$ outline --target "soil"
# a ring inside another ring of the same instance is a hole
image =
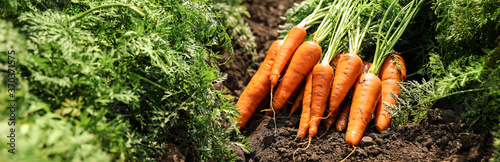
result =
[[[433,108],[428,113],[423,121],[419,124],[409,123],[398,128],[390,128],[380,133],[373,128],[373,123],[370,123],[359,146],[346,161],[451,161],[455,162],[466,161],[488,161],[491,157],[493,148],[491,135],[487,132],[472,132],[461,127],[463,119],[460,114],[448,109]],[[256,113],[249,122],[246,127],[242,129],[242,133],[249,138],[251,153],[246,155],[241,149],[234,149],[240,156],[238,161],[341,161],[354,150],[345,144],[345,132],[338,132],[331,130],[320,138],[315,138],[307,150],[300,150],[295,153],[295,160],[293,156],[295,151],[306,146],[293,141],[297,133],[300,116],[295,114],[288,118],[288,111],[276,116],[276,126],[274,120],[268,117],[262,117],[262,113]],[[235,56],[229,63],[220,67],[221,71],[228,74],[228,79],[222,84],[229,89],[228,93],[235,97],[233,101],[236,101],[264,58],[270,45],[278,38],[278,27],[285,22],[279,17],[283,16],[288,8],[293,7],[293,3],[299,3],[299,1],[289,0],[282,1],[266,0],[252,0],[243,3],[252,16],[251,18],[244,17],[256,37],[257,51],[256,62],[252,63],[252,56],[242,54],[236,42],[235,47]],[[325,128],[320,125],[318,137],[324,133]]]

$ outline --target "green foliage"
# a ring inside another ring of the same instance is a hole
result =
[[[214,5],[214,10],[221,14],[224,19],[225,19],[227,23],[229,28],[228,28],[230,35],[235,37],[234,41],[242,45],[242,51],[247,53],[251,53],[255,62],[256,56],[256,50],[255,37],[252,32],[247,23],[243,19],[242,15],[250,16],[249,12],[246,10],[245,6],[239,5],[241,2],[234,1],[230,1],[226,2],[222,1],[223,2],[216,2]]]
[[[283,25],[279,25],[281,30],[277,31],[280,33],[280,38],[283,39],[291,28],[295,25],[299,24],[302,21],[309,15],[313,13],[320,1],[321,0],[304,0],[306,1],[302,1],[300,4],[294,3],[295,6],[287,10],[284,17],[281,18],[287,22]],[[328,6],[334,2],[330,0],[323,0],[323,2],[322,6]],[[316,27],[309,30],[308,31],[309,33],[313,33],[316,29],[318,27]]]
[[[390,105],[392,109],[391,114],[392,119],[391,126],[396,127],[403,124],[407,123],[412,117],[415,123],[419,123],[425,116],[425,115],[440,97],[435,92],[435,81],[434,79],[427,81],[424,79],[421,83],[413,80],[399,83],[400,91],[400,97],[392,96],[396,98],[397,105]]]
[[[484,62],[485,56],[480,57],[474,56],[463,57],[454,61],[449,66],[445,67],[438,54],[433,54],[430,58],[431,61],[429,67],[434,77],[429,81],[424,80],[421,84],[416,81],[410,81],[400,84],[400,97],[396,97],[398,105],[393,107],[393,126],[404,124],[412,117],[415,123],[419,123],[423,118],[429,109],[440,99],[447,98],[454,101],[454,105],[463,110],[466,118],[465,124],[470,128],[481,129],[491,129],[493,124],[500,123],[500,103],[498,99],[500,92],[499,84],[500,80],[499,74],[500,68],[493,69],[490,75],[485,79],[480,77],[483,71]]]
[[[13,50],[19,52],[17,53],[24,52],[25,52],[25,48],[26,44],[24,37],[20,34],[19,34],[18,30],[14,28],[13,24],[4,20],[0,19],[0,52],[2,53]],[[2,62],[7,62],[7,57],[1,57]]]
[[[63,3],[49,3],[45,6],[29,1],[20,1],[18,8],[30,8],[9,14],[15,16],[16,24],[22,24],[21,32],[25,34],[28,43],[18,34],[12,32],[12,25],[8,22],[7,27],[9,34],[0,29],[0,48],[26,44],[26,52],[18,52],[17,59],[18,74],[25,85],[20,88],[25,91],[18,98],[29,98],[31,102],[24,100],[20,109],[25,110],[19,123],[26,129],[24,133],[37,133],[46,139],[37,139],[33,136],[24,136],[22,140],[35,141],[45,147],[30,145],[20,155],[36,153],[25,157],[41,160],[59,160],[64,161],[95,158],[99,161],[120,160],[154,160],[163,154],[166,142],[178,145],[184,155],[199,160],[235,160],[236,156],[230,149],[231,144],[249,149],[243,136],[239,134],[236,123],[229,121],[237,114],[234,104],[229,102],[229,97],[213,87],[213,82],[222,82],[227,76],[219,72],[217,58],[221,57],[212,47],[225,49],[232,55],[231,38],[227,31],[225,19],[210,6],[211,2],[147,1],[130,1],[126,3],[137,6],[146,15],[142,16],[133,8],[116,6],[97,10],[81,17],[74,16],[91,8],[118,2],[89,0]],[[7,60],[2,57],[2,68]],[[6,90],[2,90],[1,94],[5,95]],[[54,152],[51,148],[59,149]]]
[[[491,50],[497,46],[495,40],[500,34],[499,28],[500,24],[500,2],[493,0],[476,0],[472,1],[460,0],[434,0],[426,3],[415,19],[416,23],[409,26],[409,35],[404,36],[399,48],[415,56],[409,58],[421,60],[417,67],[409,67],[415,69],[416,74],[421,74],[430,79],[421,83],[411,81],[402,84],[401,96],[398,100],[399,105],[393,107],[397,109],[393,112],[396,116],[394,125],[398,125],[412,118],[418,123],[432,106],[441,99],[453,100],[451,107],[462,111],[466,119],[465,126],[472,129],[490,129],[499,122],[497,95],[500,91],[497,87],[499,81],[498,76],[488,73],[498,73],[495,56]],[[433,29],[428,31],[428,27],[422,28],[423,24],[429,24]],[[406,118],[401,114],[415,115]],[[490,52],[490,56],[484,56]],[[403,45],[410,46],[405,48]]]
[[[500,2],[495,0],[475,0],[471,1],[465,0],[438,0],[434,2],[433,7],[435,13],[441,20],[437,23],[436,30],[440,31],[437,37],[437,39],[446,43],[452,43],[452,46],[458,46],[454,43],[467,42],[479,39],[486,43],[490,43],[496,38],[496,34],[485,32],[484,30],[488,31],[492,28],[498,28],[500,24],[498,21],[500,17],[500,10],[498,7]]]
[[[490,161],[495,162],[500,161],[500,124],[498,125],[496,125],[496,131],[492,132],[492,133],[494,137],[493,146],[494,146],[496,150],[494,150],[493,156],[490,160]]]
[[[436,0],[432,7],[438,19],[436,23],[436,28],[437,33],[436,38],[439,43],[439,49],[446,65],[451,62],[451,61],[466,55],[484,55],[481,49],[490,49],[496,46],[494,42],[496,38],[500,35],[500,9],[500,1],[494,0]]]

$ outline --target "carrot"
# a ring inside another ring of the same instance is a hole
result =
[[[351,103],[352,99],[348,94],[349,97],[347,97],[345,98],[343,103],[341,104],[343,107],[339,116],[336,121],[335,126],[337,132],[341,132],[345,130],[347,127],[348,120]]]
[[[386,58],[381,68],[380,72],[380,76],[382,83],[382,91],[381,98],[377,106],[375,114],[375,128],[380,132],[381,132],[390,126],[391,119],[389,112],[390,108],[385,105],[392,105],[397,104],[393,97],[391,93],[399,94],[398,82],[405,81],[406,77],[406,69],[404,61],[400,55],[396,54]]]
[[[261,101],[265,98],[269,91],[270,91],[271,87],[268,81],[269,76],[271,68],[274,63],[277,51],[279,50],[282,45],[284,41],[282,40],[275,40],[269,49],[267,54],[263,62],[256,73],[252,78],[245,89],[242,93],[237,103],[237,109],[241,114],[235,119],[240,122],[239,127],[244,127],[250,118]]]
[[[330,95],[330,99],[328,116],[334,117],[338,115],[339,110],[339,106],[344,99],[348,92],[354,84],[361,72],[363,66],[363,62],[357,54],[353,53],[348,53],[341,56],[336,69],[335,74],[335,78],[333,84],[332,90]],[[328,130],[334,124],[335,118],[333,121],[326,126]],[[336,112],[336,114],[333,113]]]
[[[285,38],[285,42],[282,47],[279,51],[276,57],[276,61],[272,68],[270,78],[271,86],[274,87],[277,85],[280,74],[283,70],[296,50],[302,45],[307,35],[306,29],[310,27],[311,24],[317,24],[318,20],[326,16],[325,12],[331,8],[330,6],[320,9],[322,4],[323,0],[320,1],[315,10],[309,15],[301,22],[291,28],[289,32]]]
[[[312,139],[317,133],[317,129],[324,114],[328,100],[333,80],[334,74],[333,68],[327,63],[324,62],[320,64],[317,64],[314,68],[312,72],[312,94],[311,113],[309,131],[309,143],[311,143]]]
[[[311,41],[306,41],[299,47],[295,53],[292,58],[289,66],[273,97],[272,102],[272,108],[274,108],[276,112],[280,112],[285,104],[292,94],[297,88],[302,81],[310,72],[313,68],[315,64],[319,61],[322,52],[321,48],[318,43]]]
[[[397,1],[392,2],[384,14],[381,22],[377,25],[379,34],[376,37],[376,48],[373,59],[373,64],[369,69],[367,73],[360,76],[359,81],[356,83],[349,117],[349,121],[346,136],[346,143],[350,146],[357,146],[359,143],[377,105],[380,100],[382,89],[382,81],[377,75],[379,73],[384,61],[389,53],[392,51],[394,46],[421,5],[423,1],[417,1],[413,0],[403,7],[404,8],[399,9],[399,13],[395,15],[391,13],[391,15],[396,17],[389,17],[390,21],[386,21]],[[391,26],[387,27],[383,26],[387,24]],[[383,29],[388,31],[382,31]]]
[[[349,120],[347,129],[346,134],[346,143],[350,146],[355,146],[359,145],[359,143],[368,124],[372,117],[376,104],[380,97],[381,89],[382,89],[380,80],[375,74],[371,73],[367,73],[361,75],[358,82],[355,85],[355,90],[354,90],[352,103],[349,115]]]
[[[352,100],[352,96],[354,89],[354,87],[352,87],[348,93],[347,97],[344,100],[342,104],[343,104],[343,107],[341,113],[338,118],[335,124],[335,127],[337,132],[341,132],[346,130],[348,121],[349,113],[351,105]],[[363,61],[363,65],[362,72],[360,73],[364,74],[368,71],[371,65],[371,63],[369,62]],[[359,80],[356,81],[359,82]]]
[[[325,131],[325,133],[330,129],[329,127],[334,123],[336,118],[338,117],[335,115],[340,113],[338,112],[334,112],[333,115],[329,116],[326,116],[326,119],[322,122],[324,126],[325,126],[327,131]],[[334,72],[338,63],[338,61],[340,58],[342,54],[338,54],[331,60],[330,65],[334,70]]]
[[[302,104],[302,112],[299,125],[299,129],[298,130],[296,139],[299,138],[301,142],[306,136],[309,129],[310,113],[311,107],[311,103],[312,95],[311,97],[312,87],[312,73],[309,73],[308,77],[307,75],[306,83],[304,87],[303,101]]]
[[[299,46],[302,44],[306,37],[307,33],[303,26],[299,26],[297,25],[293,27],[292,27],[285,39],[284,43],[280,49],[276,57],[275,63],[273,65],[271,70],[271,74],[269,79],[271,83],[271,87],[275,87],[276,86],[281,72],[284,68],[287,63]]]
[[[294,102],[294,103],[291,108],[289,115],[289,117],[302,107],[303,100],[304,96],[305,86],[303,86]]]

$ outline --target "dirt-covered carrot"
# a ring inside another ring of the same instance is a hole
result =
[[[330,63],[330,64],[334,69],[335,72],[339,59],[340,61],[340,57],[343,55],[340,53],[338,54],[334,57]]]
[[[352,87],[348,94],[341,105],[342,109],[340,114],[335,123],[335,127],[337,132],[340,132],[345,131],[347,127],[349,114],[352,100],[352,95],[354,91],[354,87]],[[371,65],[371,63],[366,61],[363,61],[363,65],[362,72],[360,73],[364,74],[367,73]],[[359,81],[359,76],[358,79],[357,81]]]
[[[349,115],[349,120],[347,129],[346,134],[346,143],[350,146],[355,146],[359,145],[359,143],[365,131],[369,121],[370,121],[377,102],[378,102],[382,88],[380,79],[375,74],[371,73],[367,73],[361,75],[358,82],[356,83],[351,107]]]
[[[309,134],[309,143],[311,143],[312,139],[318,132],[318,127],[326,109],[327,103],[329,97],[331,86],[333,81],[334,73],[333,68],[329,64],[328,62],[324,62],[316,65],[311,73],[312,73],[312,95],[311,112]]]
[[[378,75],[381,67],[388,54],[392,51],[395,44],[406,28],[406,27],[418,10],[423,1],[413,0],[401,9],[398,9],[399,13],[390,18],[392,20],[389,27],[384,27],[389,14],[395,5],[396,1],[393,2],[385,12],[381,22],[378,26],[378,34],[376,37],[376,48],[372,65],[366,74],[362,74],[356,84],[351,107],[348,126],[346,133],[346,143],[350,146],[357,146],[359,143],[375,109],[376,105],[380,99],[382,88],[382,83]]]
[[[349,114],[352,98],[352,92],[350,97],[349,93],[347,97],[346,97],[341,105],[342,109],[340,114],[335,123],[335,128],[337,132],[340,132],[345,131],[346,127],[347,128]]]
[[[329,109],[328,116],[335,116],[338,114],[333,112],[339,112],[339,105],[341,104],[348,92],[354,84],[358,77],[361,73],[362,67],[363,66],[361,58],[357,54],[353,53],[348,53],[342,55],[337,66],[335,73],[335,78],[333,84],[332,91],[330,97]],[[327,129],[328,129],[334,124],[333,122],[326,125]]]
[[[279,50],[284,41],[282,40],[276,40],[270,47],[266,56],[263,62],[242,93],[237,103],[237,110],[241,113],[236,119],[240,122],[239,127],[244,127],[252,115],[259,104],[266,96],[270,90],[271,87],[268,80],[270,73],[271,68],[274,63],[277,51]]]
[[[404,61],[401,56],[402,55],[397,54],[393,54],[386,58],[380,70],[380,76],[382,83],[382,91],[381,98],[377,106],[375,113],[375,128],[380,132],[386,129],[390,126],[391,120],[389,112],[390,108],[386,105],[392,105],[397,104],[393,97],[391,93],[399,95],[399,91],[398,82],[402,82],[406,80],[406,66]]]
[[[329,130],[332,125],[334,124],[337,117],[340,112],[338,111],[334,111],[332,115],[328,116],[327,114],[326,120],[325,118],[322,123],[326,128],[326,130]],[[342,55],[343,54],[337,54],[332,60],[330,63],[330,65],[334,70],[334,72],[338,63],[338,61]]]
[[[304,139],[307,135],[309,129],[310,113],[311,103],[312,95],[311,97],[312,87],[312,73],[309,73],[307,77],[305,87],[304,85],[304,90],[302,106],[302,111],[298,130],[296,139],[300,139],[300,141]]]

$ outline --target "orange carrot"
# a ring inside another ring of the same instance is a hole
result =
[[[301,89],[299,94],[295,100],[294,103],[291,108],[289,115],[289,117],[302,107],[303,100],[304,96],[305,86],[303,86],[302,89]]]
[[[381,132],[390,126],[391,119],[388,110],[391,109],[385,105],[392,105],[397,104],[393,97],[391,93],[396,93],[394,94],[399,95],[399,91],[398,82],[405,81],[406,77],[406,70],[405,63],[401,56],[396,54],[397,55],[388,56],[385,60],[381,68],[380,72],[380,76],[382,84],[382,88],[381,97],[380,101],[376,109],[375,116],[375,126],[378,131]],[[399,66],[401,69],[398,68],[398,64]]]
[[[354,87],[352,87],[348,93],[348,94],[341,105],[343,104],[343,107],[341,113],[338,118],[335,124],[336,130],[337,132],[341,132],[346,130],[348,121],[349,113],[351,105],[352,100],[352,96],[354,89]],[[371,65],[371,63],[366,61],[363,61],[363,65],[362,72],[360,73],[364,74],[367,73]]]
[[[382,20],[377,26],[378,28],[378,35],[375,36],[376,42],[376,46],[373,58],[373,64],[369,69],[367,73],[361,75],[358,82],[356,83],[349,117],[349,121],[346,136],[346,143],[350,146],[358,146],[361,139],[380,99],[382,90],[382,82],[378,75],[385,59],[387,57],[413,17],[419,9],[423,1],[415,1],[411,0],[404,8],[393,8],[397,2],[393,1],[383,15]],[[388,14],[394,10],[396,10],[399,14]],[[388,27],[383,25],[391,25]]]
[[[240,115],[235,119],[240,122],[239,127],[244,127],[252,115],[259,104],[266,96],[271,89],[268,79],[270,74],[270,71],[274,63],[277,52],[283,44],[284,40],[276,40],[271,46],[268,51],[266,57],[256,73],[252,78],[245,89],[242,93],[237,103],[237,108],[240,113]]]
[[[314,68],[312,72],[312,94],[311,113],[309,131],[309,144],[311,143],[312,139],[317,133],[320,122],[323,117],[325,111],[329,96],[333,80],[334,74],[333,68],[326,62],[322,62],[324,63],[317,64]]]
[[[329,115],[325,116],[328,117],[322,122],[326,129],[325,133],[327,132],[334,123],[337,118],[337,117],[339,113],[339,108],[336,112],[335,110],[332,115],[328,116]],[[334,70],[335,71],[337,65],[340,58],[342,54],[338,54],[331,60],[330,65]]]
[[[282,46],[279,50],[276,56],[276,59],[274,65],[272,66],[271,73],[269,79],[271,83],[271,87],[275,87],[277,84],[279,77],[280,74],[283,70],[285,66],[294,53],[299,47],[302,44],[306,37],[307,33],[303,26],[295,25],[297,26],[292,27],[285,39],[285,40]]]
[[[344,99],[348,92],[354,84],[361,72],[363,66],[363,62],[357,54],[353,53],[348,53],[341,56],[336,69],[335,73],[335,77],[330,97],[329,109],[328,116],[332,116],[337,116],[339,111],[339,106]],[[328,130],[335,122],[331,122],[326,126]],[[334,112],[338,112],[335,115]]]
[[[341,132],[345,130],[347,127],[348,120],[349,114],[352,98],[352,97],[348,95],[344,100],[342,104],[341,103],[342,108],[341,112],[339,116],[336,121],[335,126],[337,132]]]
[[[306,136],[309,129],[310,114],[311,106],[311,101],[312,95],[311,97],[312,87],[312,73],[309,73],[307,77],[305,87],[304,85],[304,90],[302,106],[302,112],[299,125],[299,129],[298,130],[296,139],[299,138],[301,142]]]
[[[312,41],[306,41],[299,47],[295,53],[292,58],[289,66],[273,97],[272,102],[272,106],[276,112],[280,112],[287,101],[299,85],[310,72],[314,66],[319,60],[321,56],[322,51],[320,45]]]
[[[349,115],[349,120],[347,129],[346,134],[346,143],[350,146],[355,146],[359,145],[359,143],[369,122],[371,119],[377,103],[380,97],[381,89],[382,89],[380,80],[375,74],[371,73],[367,73],[361,75],[358,82],[355,85],[352,103]]]

